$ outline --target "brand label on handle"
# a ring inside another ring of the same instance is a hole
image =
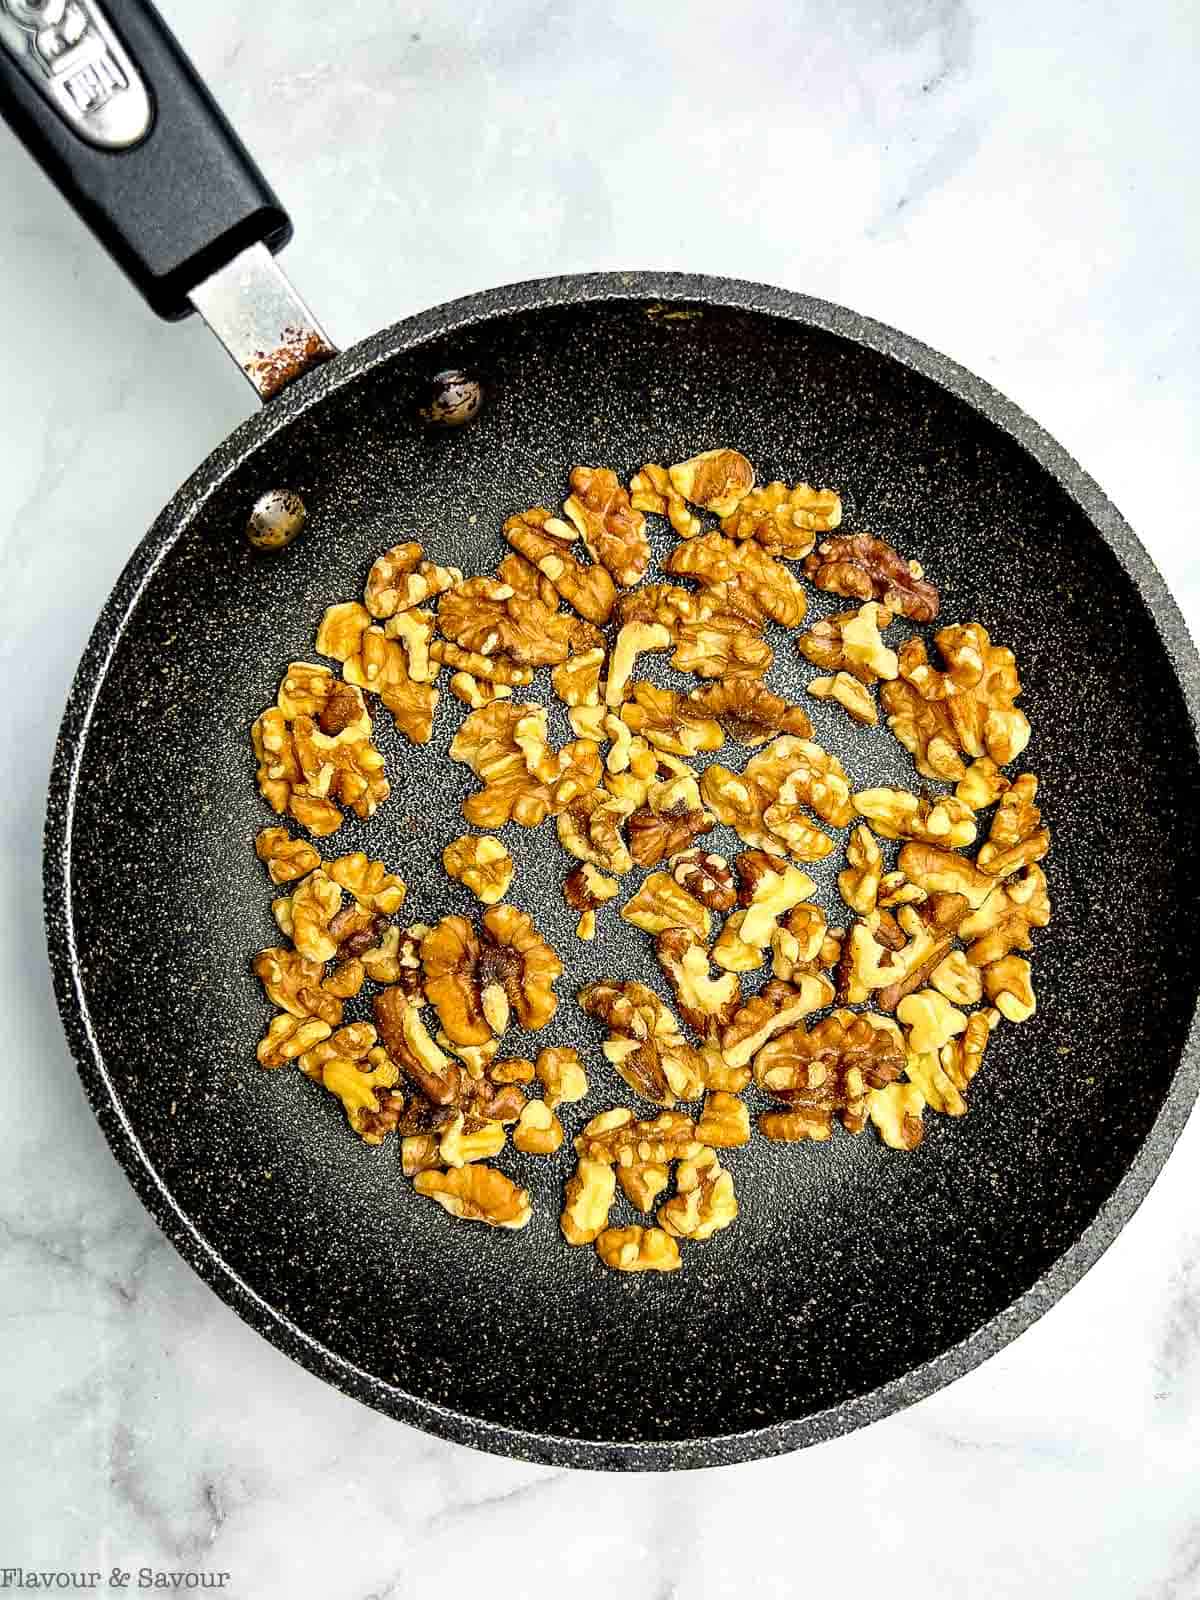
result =
[[[32,83],[66,121],[85,141],[104,148],[125,149],[139,142],[149,130],[153,118],[149,94],[132,61],[95,0],[0,0],[0,45],[14,57]]]

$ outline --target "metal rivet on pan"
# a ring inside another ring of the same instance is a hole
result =
[[[426,421],[440,426],[455,427],[468,423],[476,416],[482,407],[484,391],[480,381],[464,371],[451,369],[439,373],[431,380],[428,401],[421,409],[420,414]]]
[[[269,490],[256,502],[247,525],[246,535],[251,545],[260,550],[275,551],[285,548],[300,534],[306,519],[306,508],[299,496],[290,490]]]

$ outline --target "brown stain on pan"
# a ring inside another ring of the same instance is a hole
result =
[[[283,330],[283,340],[274,350],[257,352],[244,366],[246,374],[264,400],[269,400],[309,370],[333,358],[339,352],[332,344],[315,330],[289,327]]]

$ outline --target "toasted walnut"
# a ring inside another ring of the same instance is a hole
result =
[[[603,1047],[604,1054],[626,1083],[642,1096],[668,1108],[678,1099],[687,1101],[699,1098],[704,1086],[702,1066],[698,1052],[684,1040],[675,1017],[654,992],[637,982],[615,983],[598,982],[586,986],[579,994],[579,1002],[584,1011],[605,1020],[610,1034]]]
[[[793,982],[801,973],[816,973],[836,966],[840,955],[840,933],[827,929],[825,914],[820,907],[805,903],[797,906],[789,914],[784,924],[773,931],[771,938],[773,957],[772,971],[775,978]]]
[[[574,1173],[565,1186],[564,1208],[560,1220],[561,1229],[568,1243],[578,1245],[592,1243],[606,1228],[616,1189],[616,1174],[608,1160],[594,1160],[581,1157]]]
[[[266,864],[272,884],[283,885],[304,877],[321,864],[320,853],[307,841],[292,838],[284,827],[271,827],[260,831],[255,840],[256,855]]]
[[[713,1091],[706,1094],[702,1113],[696,1125],[695,1136],[701,1144],[715,1148],[731,1148],[746,1145],[750,1139],[749,1117],[746,1105],[736,1094],[720,1091]]]
[[[901,905],[920,902],[927,898],[926,891],[914,884],[910,883],[903,872],[897,870],[890,873],[885,873],[881,879],[878,903],[879,909],[893,909]]]
[[[798,641],[798,649],[806,659],[827,672],[849,674],[864,684],[897,678],[900,663],[896,653],[884,645],[880,632],[893,621],[892,613],[875,602],[868,602],[856,610],[835,614],[819,620]]]
[[[959,929],[962,939],[972,941],[966,952],[967,960],[975,967],[985,967],[1014,951],[1026,951],[1032,948],[1030,929],[1045,926],[1050,922],[1051,910],[1045,876],[1040,867],[1033,863],[1019,875],[998,886],[979,908],[963,921]]]
[[[815,742],[803,738],[784,736],[778,738],[750,759],[744,774],[769,792],[777,802],[787,805],[804,803],[822,820],[839,828],[847,825],[853,817],[849,782],[839,760]]]
[[[438,692],[428,681],[437,674],[430,661],[432,643],[422,650],[419,667],[423,677],[419,680],[409,673],[407,649],[396,638],[390,637],[377,625],[362,633],[358,654],[345,662],[343,670],[347,684],[377,693],[402,733],[413,743],[427,743],[431,737],[433,716],[438,700]],[[428,621],[420,636],[427,642],[432,625]]]
[[[798,985],[772,979],[763,989],[744,1004],[726,1029],[721,1040],[722,1053],[727,1063],[735,1067],[748,1063],[771,1038],[798,1023],[806,1016],[828,1005],[834,998],[833,985],[824,976],[801,974]]]
[[[282,931],[290,937],[300,955],[314,962],[325,962],[337,955],[337,942],[330,932],[330,925],[341,905],[341,889],[321,869],[317,869],[297,885],[290,896],[274,902],[273,909]]]
[[[334,1028],[342,1021],[342,1002],[333,990],[324,987],[325,968],[322,963],[307,959],[296,951],[281,947],[273,947],[259,952],[253,963],[253,970],[262,983],[268,999],[280,1010],[300,1019],[316,1017]]]
[[[731,517],[754,486],[754,470],[747,458],[738,451],[727,448],[716,448],[705,451],[694,457],[670,467],[668,476],[673,490],[687,500],[720,517]]]
[[[546,747],[546,714],[543,707],[498,702],[468,715],[449,747],[451,758],[469,766],[484,785],[481,791],[468,796],[462,805],[465,819],[477,827],[496,827],[511,820],[529,828],[537,825],[553,812],[561,810],[589,785],[594,789],[601,773],[597,749],[583,740],[556,753]],[[573,759],[578,754],[589,760],[590,772],[576,765]],[[529,770],[531,752],[539,772]]]
[[[931,622],[937,615],[939,604],[938,590],[926,581],[917,563],[905,561],[885,540],[861,531],[850,535],[838,535],[822,542],[804,562],[804,573],[822,590],[865,601],[875,600],[891,611],[919,623]]]
[[[839,1010],[810,1030],[802,1026],[789,1027],[763,1046],[754,1058],[754,1078],[761,1088],[812,1119],[819,1113],[830,1128],[835,1112],[850,1131],[859,1133],[867,1121],[869,1093],[899,1079],[905,1067],[904,1047],[883,1020]],[[815,1137],[811,1129],[804,1136]]]
[[[982,997],[982,982],[979,969],[971,965],[963,951],[952,950],[930,974],[929,981],[933,988],[954,1005],[961,1007],[977,1004]]]
[[[765,1112],[758,1117],[758,1129],[771,1142],[823,1142],[832,1136],[831,1118],[818,1109],[798,1109],[786,1111]]]
[[[432,683],[438,676],[438,664],[430,657],[430,648],[434,633],[435,619],[431,611],[415,608],[397,614],[385,624],[385,636],[390,640],[398,641],[405,653],[408,675],[413,683]]]
[[[1010,954],[994,962],[983,970],[983,981],[987,998],[1001,1014],[1011,1022],[1020,1023],[1032,1017],[1036,1010],[1036,1000],[1031,979],[1031,965],[1027,959]]]
[[[467,580],[441,598],[437,619],[442,634],[463,649],[489,658],[498,655],[519,667],[534,667],[564,663],[572,653],[601,646],[604,638],[591,624],[549,609],[540,599],[518,595],[511,587],[493,578],[480,577]]]
[[[512,881],[514,866],[511,855],[502,841],[490,835],[465,835],[454,840],[443,849],[442,858],[444,868],[450,877],[462,882],[482,903],[490,905],[502,900]]]
[[[531,1083],[535,1076],[534,1063],[524,1058],[507,1058],[500,1061],[494,1061],[487,1071],[490,1079],[495,1085],[520,1084]]]
[[[582,795],[557,817],[557,830],[560,843],[575,858],[598,867],[604,872],[619,876],[629,871],[634,862],[621,834],[621,826],[635,807],[635,802],[610,795],[606,791],[596,790]]]
[[[705,769],[700,779],[701,797],[721,822],[734,828],[742,840],[749,845],[782,856],[788,852],[784,843],[772,833],[763,820],[765,810],[774,802],[770,793],[754,782],[718,763],[714,763]]]
[[[460,1069],[434,1041],[423,1021],[420,1004],[405,994],[399,986],[387,987],[374,996],[373,1009],[379,1034],[389,1055],[413,1081],[426,1099],[436,1106],[452,1106],[459,1096],[462,1075]]]
[[[537,1030],[546,1025],[558,1007],[552,984],[563,970],[560,961],[538,933],[529,917],[512,906],[500,905],[489,908],[478,933],[464,917],[445,917],[422,940],[421,955],[425,976],[425,991],[449,1037],[457,1044],[479,1045],[504,1032],[511,1009],[525,1028]]]
[[[957,782],[955,796],[976,811],[984,809],[992,804],[1008,790],[1010,782],[991,758],[985,756],[974,759],[967,768],[965,775]]]
[[[956,849],[974,843],[977,830],[974,813],[964,802],[951,795],[932,798],[924,794],[919,797],[903,789],[881,787],[857,792],[852,798],[855,810],[869,821],[880,836],[890,839],[907,839]]]
[[[668,1109],[652,1120],[637,1121],[627,1108],[618,1107],[592,1118],[574,1143],[581,1160],[611,1163],[626,1196],[635,1207],[650,1212],[659,1196],[669,1187],[671,1163],[698,1155],[702,1148],[695,1137],[695,1126],[685,1114]]]
[[[367,1065],[336,1056],[323,1064],[320,1082],[340,1100],[351,1128],[369,1145],[379,1145],[396,1126],[404,1105],[404,1096],[393,1089],[399,1078],[398,1070],[381,1049],[370,1053],[375,1059]]]
[[[308,1046],[298,1058],[299,1069],[314,1082],[322,1082],[325,1064],[337,1058],[359,1065],[367,1062],[377,1045],[376,1030],[371,1023],[363,1021],[346,1024]],[[390,1059],[390,1053],[385,1049],[382,1055]]]
[[[405,1177],[415,1177],[417,1173],[440,1167],[439,1137],[436,1133],[409,1134],[401,1139],[401,1157],[402,1171]]]
[[[657,623],[629,622],[620,627],[609,661],[609,667],[605,690],[605,701],[610,706],[620,706],[637,657],[642,652],[661,651],[671,648],[673,641],[669,630]]]
[[[771,692],[755,678],[736,677],[726,681],[710,684],[693,691],[689,698],[707,717],[711,717],[737,742],[750,746],[764,745],[779,733],[791,734],[806,739],[812,734],[812,724],[805,711]]]
[[[720,912],[731,909],[737,902],[737,892],[734,886],[732,872],[726,859],[718,854],[697,849],[689,849],[672,856],[669,863],[671,875],[679,886],[693,898],[711,910]]]
[[[455,568],[443,567],[421,558],[422,552],[419,544],[409,543],[393,547],[375,562],[369,575],[364,596],[366,607],[378,619],[390,618],[396,613],[420,605],[446,592],[462,581],[462,572]]]
[[[452,695],[473,709],[480,709],[499,699],[512,698],[512,686],[477,678],[465,671],[456,671],[449,677],[448,686]]]
[[[358,905],[373,912],[390,915],[397,911],[404,902],[407,887],[399,877],[388,872],[382,861],[371,860],[362,852],[356,852],[325,863],[324,870],[328,877],[352,895]]]
[[[847,905],[861,916],[867,917],[875,913],[882,877],[882,853],[869,827],[861,823],[854,828],[847,846],[847,868],[840,872],[837,879],[839,892]]]
[[[940,1064],[943,1072],[960,1095],[969,1085],[982,1066],[983,1058],[991,1033],[1001,1018],[997,1010],[974,1012],[968,1019],[965,1031],[948,1042],[941,1051]]]
[[[690,538],[702,531],[703,524],[688,507],[684,497],[672,484],[668,470],[660,465],[651,463],[646,465],[632,477],[630,486],[632,507],[636,510],[666,516],[675,532],[682,538]]]
[[[747,944],[764,950],[770,943],[778,920],[815,892],[816,884],[807,874],[790,864],[776,863],[776,859],[761,853],[759,860],[767,868],[756,879],[745,903],[745,910],[738,930],[740,939]],[[738,857],[739,875],[744,871],[747,855]]]
[[[689,929],[673,927],[662,931],[656,936],[656,954],[673,990],[679,1012],[686,1024],[701,1038],[715,1037],[720,1034],[732,1019],[740,1004],[740,985],[737,975],[729,972],[715,979],[710,975],[708,950]]]
[[[896,1017],[908,1030],[908,1048],[913,1054],[922,1055],[938,1052],[952,1037],[966,1029],[967,1017],[934,989],[923,989],[901,998],[896,1009]]]
[[[276,813],[287,811],[311,832],[321,837],[335,831],[342,823],[342,807],[351,807],[361,818],[368,818],[390,791],[383,773],[384,757],[371,742],[371,722],[360,692],[348,685],[338,683],[326,668],[293,662],[281,684],[278,703],[257,718],[251,729],[260,791]],[[314,715],[336,731],[325,733]],[[333,708],[338,714],[332,722],[326,714]]]
[[[404,975],[401,962],[404,951],[404,941],[399,928],[394,925],[387,925],[378,936],[378,942],[363,951],[360,959],[367,977],[376,983],[389,984],[402,982]]]
[[[710,932],[711,918],[708,910],[683,889],[670,874],[655,871],[645,881],[639,890],[620,910],[622,919],[654,935],[669,928],[687,929],[706,942]]]
[[[571,494],[564,504],[564,516],[579,532],[592,559],[606,567],[619,587],[630,588],[639,582],[649,562],[650,552],[643,514],[632,506],[629,494],[610,469],[575,466],[570,475]]]
[[[600,646],[583,652],[554,668],[551,674],[552,686],[556,695],[569,707],[600,707],[601,703],[599,683],[605,652]]]
[[[589,941],[595,934],[595,912],[598,907],[619,894],[619,885],[616,879],[603,875],[592,862],[584,862],[566,878],[563,887],[564,897],[570,907],[581,914],[576,930],[576,936]]]
[[[763,966],[765,960],[764,949],[761,945],[753,945],[741,939],[741,930],[746,914],[745,910],[739,910],[727,918],[712,948],[711,958],[714,963],[727,972],[738,973],[753,971]]]
[[[933,637],[949,666],[945,674],[930,669],[922,639],[909,639],[900,655],[900,677],[880,690],[892,733],[913,753],[918,771],[924,776],[958,782],[968,771],[962,758],[988,757],[1003,767],[1023,752],[1030,735],[1029,722],[1013,703],[1022,691],[1012,651],[992,645],[986,630],[980,624],[943,629]]]
[[[527,598],[537,598],[552,612],[558,610],[560,598],[554,586],[537,568],[531,561],[513,549],[497,566],[496,575],[499,581],[509,586],[517,594]]]
[[[439,1156],[443,1166],[462,1167],[474,1162],[490,1159],[504,1148],[506,1137],[505,1129],[499,1122],[489,1121],[468,1128],[464,1114],[456,1111],[442,1132],[439,1144]]]
[[[525,1154],[546,1155],[552,1154],[560,1148],[565,1137],[561,1124],[555,1114],[542,1100],[531,1100],[525,1104],[513,1134],[513,1144],[517,1150]]]
[[[370,613],[359,602],[347,602],[329,607],[324,614],[316,636],[315,647],[318,653],[343,663],[359,654],[361,637],[371,623]]]
[[[414,1187],[418,1193],[434,1199],[453,1215],[507,1229],[519,1229],[527,1226],[532,1214],[529,1194],[498,1171],[482,1163],[473,1163],[445,1171],[426,1170],[418,1172],[414,1180]]]
[[[671,1236],[701,1241],[733,1223],[738,1214],[732,1174],[722,1166],[714,1150],[705,1148],[695,1157],[680,1162],[676,1175],[677,1191],[657,1212],[658,1224]]]
[[[898,940],[880,939],[886,930],[882,915],[874,931],[862,921],[852,929],[844,945],[838,973],[840,998],[854,1004],[866,998],[873,991],[878,990],[877,1003],[883,1011],[892,1012],[903,998],[921,985],[951,950],[955,929],[966,912],[966,901],[958,894],[934,894],[917,906],[903,905],[896,914],[896,930],[902,937]]]
[[[954,852],[932,844],[914,842],[903,845],[898,858],[898,867],[908,881],[929,894],[945,893],[963,896],[971,910],[977,910],[997,886],[995,878],[981,872],[966,858]]]
[[[751,1074],[749,1065],[730,1067],[723,1057],[718,1040],[706,1040],[701,1049],[701,1058],[705,1089],[710,1092],[735,1095],[739,1094],[750,1084]]]
[[[725,534],[737,540],[755,539],[770,555],[798,559],[812,551],[816,533],[829,532],[840,525],[842,514],[841,498],[832,490],[814,488],[803,482],[790,488],[782,482],[776,481],[747,493],[734,511],[723,516],[721,527]]]
[[[325,981],[324,986],[327,992],[343,1000],[355,997],[361,990],[366,978],[365,966],[359,958],[347,958],[339,960],[333,971]]]
[[[891,1148],[910,1152],[919,1145],[923,1137],[923,1115],[925,1100],[918,1086],[912,1083],[893,1083],[868,1095],[868,1113],[883,1142]]]
[[[769,619],[789,628],[797,627],[806,615],[807,602],[802,585],[789,570],[751,540],[740,544],[712,531],[677,546],[667,560],[666,569],[672,576],[692,576],[723,600],[726,608],[756,623]]]
[[[430,660],[453,669],[454,675],[467,674],[482,683],[510,688],[527,686],[533,681],[534,668],[520,665],[503,655],[487,656],[464,648],[449,640],[434,638],[429,645]],[[505,698],[501,694],[491,698]]]
[[[652,784],[648,790],[647,803],[631,814],[628,824],[630,848],[634,861],[645,867],[652,867],[683,850],[696,837],[710,830],[715,825],[716,818],[702,807],[697,780],[689,774],[669,782]]]
[[[811,680],[807,686],[808,693],[821,700],[832,700],[841,705],[852,719],[862,725],[877,725],[878,715],[874,701],[867,687],[849,673],[840,672],[832,677],[822,677]]]
[[[649,1271],[668,1272],[679,1270],[681,1263],[677,1242],[668,1233],[657,1227],[645,1228],[637,1225],[624,1228],[607,1228],[596,1238],[596,1249],[605,1265],[620,1272],[637,1273]]]
[[[262,1066],[269,1069],[275,1069],[296,1058],[330,1035],[331,1029],[329,1024],[317,1018],[301,1019],[286,1012],[272,1018],[266,1034],[257,1047],[257,1058]]]
[[[678,756],[690,756],[699,752],[719,749],[724,742],[724,734],[720,724],[684,695],[673,690],[659,688],[643,680],[632,685],[631,698],[619,709],[622,720],[658,750]]]
[[[547,1047],[540,1052],[535,1067],[536,1075],[542,1084],[545,1103],[553,1112],[560,1104],[577,1102],[585,1098],[589,1091],[589,1082],[577,1051],[571,1047]]]
[[[533,564],[541,575],[551,583],[558,594],[584,618],[595,625],[609,621],[616,599],[616,591],[612,577],[603,565],[584,566],[571,550],[577,531],[542,507],[509,518],[503,526],[504,537],[513,548]]]
[[[1041,826],[1041,814],[1036,804],[1038,781],[1033,773],[1025,773],[1016,779],[1001,799],[994,816],[988,840],[977,853],[976,864],[980,870],[996,878],[1003,878],[1042,859],[1048,852],[1050,845],[1049,830]]]

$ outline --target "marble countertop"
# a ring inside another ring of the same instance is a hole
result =
[[[618,1479],[515,1464],[427,1438],[330,1391],[251,1332],[180,1262],[136,1202],[81,1097],[53,1006],[40,929],[40,834],[45,777],[61,706],[92,620],[131,548],[175,486],[254,402],[200,324],[157,324],[7,135],[0,137],[0,294],[8,308],[0,403],[0,649],[7,675],[0,980],[8,1042],[0,1082],[0,1568],[227,1571],[224,1593],[259,1600],[308,1595],[357,1600],[440,1592],[642,1600],[799,1592],[1116,1600],[1181,1600],[1200,1594],[1200,1131],[1194,1120],[1143,1208],[1085,1281],[1017,1343],[945,1392],[864,1432],[789,1458],[705,1473]],[[974,369],[1032,413],[1086,465],[1133,523],[1200,632],[1198,210],[1192,202],[1200,120],[1200,30],[1191,0],[1113,7],[1039,0],[852,0],[840,6],[553,0],[262,2],[161,1],[296,220],[288,267],[342,344],[426,305],[499,281],[592,268],[685,267],[775,282],[839,301],[899,326]]]

